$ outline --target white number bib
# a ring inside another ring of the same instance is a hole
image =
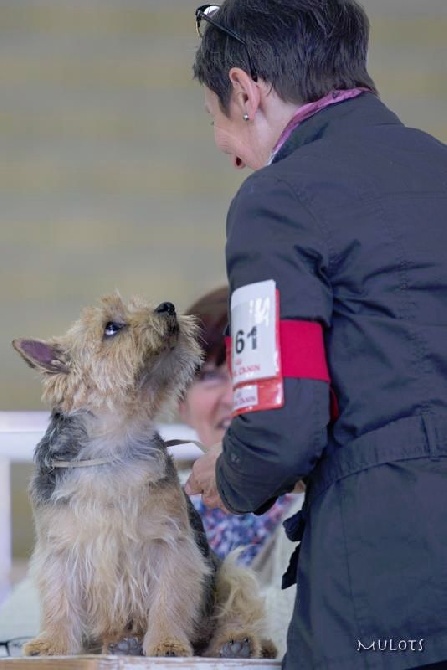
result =
[[[267,281],[251,284],[236,290],[231,297],[231,370],[233,383],[234,415],[246,412],[283,406],[283,395],[279,343],[279,315],[278,294],[274,280]]]

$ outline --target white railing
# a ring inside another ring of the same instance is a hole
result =
[[[11,462],[31,462],[35,446],[41,439],[46,429],[49,418],[49,413],[43,412],[0,412],[0,604],[10,590],[10,577],[12,564],[11,547],[11,505],[10,466]],[[159,426],[159,431],[162,437],[167,440],[174,439],[195,440],[197,435],[189,427],[178,424],[167,424]],[[169,448],[176,461],[187,461],[194,460],[201,452],[196,445],[190,443]]]

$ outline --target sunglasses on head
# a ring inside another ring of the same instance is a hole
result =
[[[212,25],[220,31],[236,40],[245,47],[250,68],[250,76],[255,81],[257,80],[257,76],[253,67],[247,45],[244,39],[243,39],[234,31],[222,25],[216,20],[215,16],[220,9],[220,5],[202,5],[195,10],[196,27],[197,33],[202,39],[204,32],[202,25],[202,20]]]

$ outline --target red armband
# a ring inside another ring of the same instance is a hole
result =
[[[283,377],[306,378],[330,382],[325,350],[322,326],[316,322],[297,320],[280,320],[279,325],[279,332],[282,373]]]
[[[323,330],[322,326],[315,322],[296,320],[280,320],[279,325],[279,343],[282,378],[304,378],[322,381],[330,383],[330,379],[325,352]],[[336,396],[331,386],[330,393],[330,409],[331,419],[335,420],[338,416],[338,404]],[[232,340],[231,336],[225,336],[227,366],[231,375],[231,362]],[[241,414],[243,410],[235,411],[234,415]],[[273,408],[263,405],[262,409]],[[244,408],[245,411],[255,411],[252,409]],[[271,405],[267,398],[267,402],[262,404]],[[262,395],[262,385],[260,389]]]

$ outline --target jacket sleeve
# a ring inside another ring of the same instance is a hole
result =
[[[267,170],[250,176],[232,202],[227,218],[227,271],[231,292],[242,286],[270,279],[274,280],[280,296],[280,318],[317,321],[325,328],[330,327],[332,308],[332,292],[327,276],[328,254],[326,250],[327,241],[313,216],[303,204],[299,196],[286,182],[272,178]],[[253,512],[262,513],[283,493],[291,490],[298,480],[304,478],[311,472],[327,443],[327,428],[329,421],[329,386],[326,382],[307,379],[285,378],[284,383],[284,405],[280,408],[262,411],[248,412],[233,418],[223,442],[223,452],[216,464],[216,482],[222,499],[229,510],[236,513]]]

